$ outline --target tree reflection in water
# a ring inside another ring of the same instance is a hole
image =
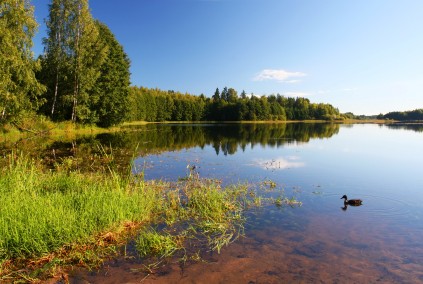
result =
[[[253,148],[259,145],[263,146],[278,147],[295,143],[306,143],[313,139],[331,137],[339,132],[339,124],[326,123],[234,123],[232,124],[151,124],[134,127],[128,127],[122,132],[83,136],[73,139],[53,139],[46,137],[34,137],[30,139],[26,138],[14,143],[3,142],[0,146],[0,150],[4,154],[13,150],[23,151],[35,157],[41,158],[49,167],[54,168],[54,163],[65,158],[73,160],[72,165],[82,170],[95,170],[109,162],[104,156],[113,152],[113,163],[123,170],[127,169],[132,157],[160,153],[166,151],[175,151],[197,147],[203,148],[210,145],[215,149],[216,155],[234,155],[238,150],[245,151],[247,145]]]

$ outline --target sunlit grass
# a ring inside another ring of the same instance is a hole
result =
[[[140,256],[145,257],[145,256],[158,255],[162,257],[167,257],[172,256],[175,252],[184,248],[182,243],[183,239],[179,236],[175,236],[165,232],[164,233],[160,233],[153,229],[142,230],[137,240],[136,247]]]
[[[0,263],[4,264],[12,261],[17,263],[21,260],[39,258],[58,250],[65,245],[85,244],[96,242],[96,236],[108,230],[115,231],[118,226],[124,222],[149,222],[155,212],[158,192],[151,187],[146,187],[144,182],[124,179],[115,174],[107,177],[103,174],[82,174],[78,172],[45,172],[41,170],[35,161],[20,156],[16,158],[10,158],[9,167],[3,168],[0,177]],[[0,274],[4,272],[5,268],[2,264]]]
[[[23,138],[37,136],[47,136],[51,138],[74,139],[80,135],[89,135],[113,132],[122,131],[122,127],[118,126],[106,128],[102,128],[94,125],[81,124],[72,122],[71,121],[55,122],[46,117],[38,115],[30,115],[21,119],[17,122],[12,122],[0,125],[0,142],[11,141],[15,142]]]
[[[123,126],[137,126],[146,125],[150,123],[146,121],[131,121],[129,122],[125,122],[124,121]]]
[[[271,199],[262,197],[245,183],[223,188],[218,180],[200,178],[194,167],[188,167],[189,172],[186,178],[174,183],[158,181],[144,181],[142,175],[133,175],[129,169],[126,174],[119,173],[107,166],[93,173],[83,173],[67,164],[67,159],[56,165],[55,170],[45,170],[38,161],[20,154],[13,153],[2,159],[7,159],[0,173],[0,281],[17,278],[29,281],[48,275],[54,275],[60,267],[72,265],[99,265],[109,256],[114,254],[128,242],[128,238],[135,238],[137,251],[141,257],[156,256],[162,259],[181,251],[184,259],[193,257],[187,253],[189,246],[193,245],[202,249],[220,252],[223,247],[234,241],[244,234],[245,213],[250,207],[260,206]],[[292,205],[295,200],[281,199],[280,203]],[[275,188],[274,183],[266,183],[267,187]],[[114,158],[104,153],[108,159]],[[279,205],[279,199],[274,203]]]

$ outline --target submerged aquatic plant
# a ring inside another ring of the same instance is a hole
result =
[[[226,188],[221,188],[220,183],[214,180],[199,178],[198,174],[191,174],[187,178],[181,179],[163,195],[166,202],[163,203],[162,214],[162,224],[166,224],[167,230],[158,231],[154,230],[150,230],[146,232],[142,232],[137,239],[137,248],[141,256],[151,255],[156,255],[160,257],[166,257],[170,256],[167,249],[163,254],[161,249],[155,249],[160,246],[159,241],[162,239],[164,247],[174,247],[175,243],[169,240],[178,240],[178,244],[184,243],[184,247],[205,242],[206,246],[205,249],[220,251],[222,247],[237,239],[243,232],[243,226],[245,219],[243,213],[253,202],[252,198],[248,198],[248,187],[244,185],[233,186]],[[181,249],[171,249],[172,254]],[[150,254],[146,252],[150,246],[152,248]],[[168,232],[172,231],[172,235]]]
[[[138,253],[143,257],[145,256],[158,255],[162,257],[167,257],[173,255],[177,251],[183,249],[182,238],[179,236],[174,236],[168,233],[159,233],[155,230],[150,228],[141,232],[137,239],[136,246]]]
[[[302,202],[299,201],[294,197],[289,198],[280,196],[275,199],[274,200],[274,204],[278,207],[280,207],[284,205],[288,205],[292,207],[297,206],[302,206]]]

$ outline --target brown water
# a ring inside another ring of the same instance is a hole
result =
[[[250,217],[250,227],[261,227],[256,229],[249,229],[244,237],[222,250],[221,254],[213,253],[203,253],[203,262],[189,262],[182,265],[175,259],[155,269],[153,273],[146,273],[142,262],[121,260],[109,263],[98,271],[90,273],[78,271],[73,276],[71,283],[241,283],[421,283],[423,279],[423,255],[421,245],[421,236],[395,232],[391,235],[380,236],[380,232],[385,232],[389,224],[380,223],[366,228],[357,223],[350,224],[349,219],[342,215],[346,212],[340,212],[341,220],[337,217],[317,216],[310,217],[300,225],[297,216],[284,217],[285,213],[269,209],[270,213],[264,216]],[[272,226],[254,224],[262,222],[263,217],[271,220]],[[359,209],[350,207],[350,211]]]
[[[139,144],[133,171],[143,170],[146,179],[174,180],[186,175],[187,164],[196,165],[201,176],[221,179],[226,184],[242,181],[257,183],[272,179],[288,197],[294,196],[304,204],[300,208],[268,206],[247,214],[246,235],[218,252],[200,251],[201,261],[170,259],[148,272],[145,266],[152,261],[140,259],[134,250],[130,251],[131,258],[117,258],[106,263],[103,267],[90,272],[80,268],[70,272],[70,283],[423,283],[423,173],[422,169],[423,149],[423,129],[421,125],[398,126],[317,124],[261,125],[154,125],[124,133],[86,138],[75,141],[57,141],[38,151],[52,159],[52,153],[69,152],[70,156],[93,169],[93,162],[86,163],[87,158],[97,156],[96,144],[111,145],[123,168],[128,164],[134,149]],[[363,206],[343,208],[343,201],[339,198],[346,193],[351,198],[363,198]]]

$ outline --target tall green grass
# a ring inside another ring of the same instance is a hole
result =
[[[142,181],[136,182],[130,179],[124,179],[116,174],[111,175],[101,174],[84,174],[77,172],[44,172],[35,161],[21,155],[17,158],[10,157],[9,166],[1,170],[0,179],[0,262],[12,259],[31,258],[38,257],[56,250],[65,245],[89,242],[99,233],[109,230],[125,221],[149,221],[155,211],[158,192],[146,186]]]

